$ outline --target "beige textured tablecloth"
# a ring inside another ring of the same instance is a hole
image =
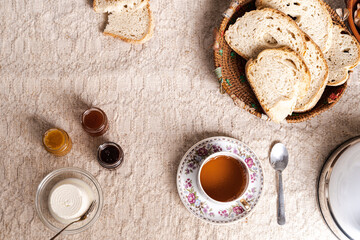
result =
[[[229,1],[217,0],[151,0],[151,8],[154,14],[156,27],[153,39],[144,45],[134,46],[102,34],[106,17],[95,13],[91,7],[91,0],[64,0],[60,1],[40,0],[3,0],[0,4],[0,159],[0,239],[48,239],[53,233],[42,224],[35,211],[34,200],[37,186],[45,175],[56,169],[68,166],[75,166],[88,170],[97,178],[103,188],[105,200],[103,211],[98,221],[88,230],[77,235],[63,236],[59,239],[287,239],[335,239],[323,221],[316,200],[316,183],[322,164],[332,149],[345,140],[360,134],[360,102],[359,67],[354,73],[344,97],[330,110],[307,122],[295,124],[276,124],[259,119],[234,105],[229,97],[219,93],[217,80],[213,74],[213,58],[211,50],[212,30],[220,22],[221,14],[227,7]],[[254,213],[244,222],[226,226],[214,226],[201,221],[187,211],[181,202],[176,189],[175,177],[179,161],[188,148],[201,139],[219,135],[229,136],[241,140],[255,151],[263,164],[265,183],[263,195]],[[290,162],[284,174],[287,225],[279,227],[276,222],[276,199],[275,174],[268,162],[269,145],[276,140],[282,141],[289,148]],[[47,153],[41,145],[41,132],[52,125],[66,129],[73,140],[73,149],[67,156],[58,158]],[[110,120],[110,131],[102,138],[91,138],[80,128],[79,115],[89,105],[98,106],[105,110]],[[125,163],[116,171],[108,171],[100,167],[95,158],[96,147],[106,139],[120,143],[125,152]],[[330,4],[334,7],[342,6],[342,0]]]

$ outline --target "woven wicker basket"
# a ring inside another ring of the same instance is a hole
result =
[[[227,30],[228,26],[234,23],[238,17],[241,17],[244,13],[255,9],[255,5],[253,0],[241,0],[233,2],[228,10],[224,13],[224,17],[220,26],[218,35],[216,39],[217,48],[214,50],[215,66],[216,67],[215,71],[221,86],[221,91],[228,93],[236,105],[243,108],[258,117],[267,118],[248,82],[245,75],[245,68],[246,60],[237,55],[228,45],[224,38],[224,32]],[[309,111],[302,113],[294,113],[286,118],[287,122],[292,123],[301,122],[309,119],[329,109],[341,98],[345,91],[347,85],[346,83],[342,85],[334,87],[327,86],[321,98],[315,107]],[[330,6],[326,5],[335,23],[345,26],[339,17]]]

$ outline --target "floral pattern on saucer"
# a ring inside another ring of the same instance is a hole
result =
[[[244,144],[235,139],[227,137],[215,137],[202,140],[189,149],[182,159],[179,166],[177,176],[177,186],[180,197],[186,208],[192,213],[201,219],[211,223],[219,224],[223,224],[235,222],[245,218],[248,214],[252,212],[258,201],[261,195],[263,184],[263,174],[260,162],[254,152]],[[197,176],[200,165],[200,162],[212,154],[221,151],[234,153],[241,157],[246,164],[250,172],[249,181],[249,186],[245,194],[241,198],[246,200],[250,206],[250,210],[246,212],[240,201],[235,201],[222,204],[218,204],[208,200],[199,189],[197,182]]]
[[[205,201],[201,201],[198,196],[196,192],[195,193],[194,188],[192,184],[192,180],[188,178],[185,182],[184,189],[185,189],[184,193],[186,196],[188,203],[197,211],[201,214],[205,215],[214,216],[214,213],[211,211],[213,211]]]

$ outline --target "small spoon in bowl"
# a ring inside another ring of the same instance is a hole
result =
[[[96,204],[96,200],[93,200],[86,212],[80,217],[77,220],[70,223],[63,228],[63,229],[50,239],[51,240],[53,240],[58,236],[66,229],[71,225],[77,222],[78,222],[82,221],[89,217],[90,213],[94,210]]]
[[[278,175],[278,200],[277,217],[277,221],[279,225],[284,225],[286,221],[285,218],[284,196],[283,192],[282,173],[282,172],[286,167],[288,163],[288,152],[285,146],[281,143],[277,143],[272,147],[270,155],[270,163],[273,168],[277,171]]]

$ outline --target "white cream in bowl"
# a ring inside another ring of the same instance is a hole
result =
[[[54,186],[50,192],[49,197],[49,208],[50,212],[54,218],[60,222],[64,223],[68,223],[79,218],[83,214],[84,214],[89,207],[94,198],[94,195],[89,185],[85,182],[79,179],[73,178],[69,178],[63,180],[59,182]]]

